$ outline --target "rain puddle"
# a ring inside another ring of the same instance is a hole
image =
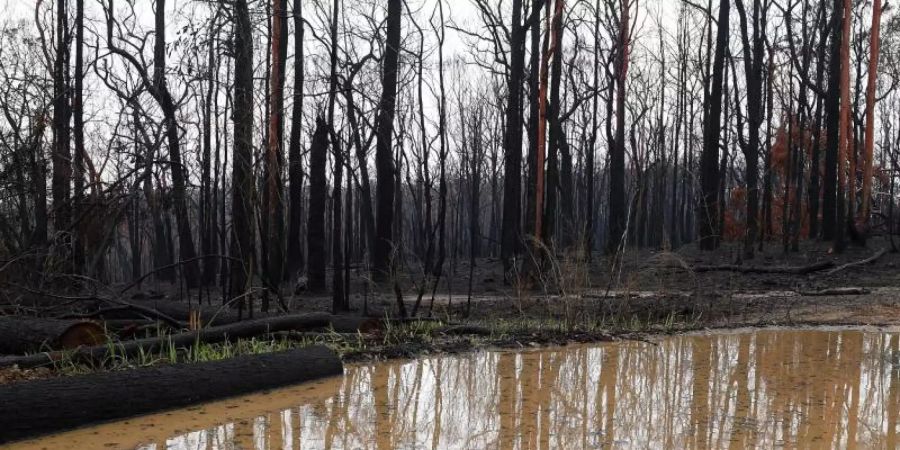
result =
[[[15,445],[11,448],[234,449],[431,449],[729,448],[900,448],[900,332],[877,330],[765,330],[671,337],[655,345],[635,342],[580,346],[521,352],[489,352],[347,367],[345,376],[275,391],[75,431]]]

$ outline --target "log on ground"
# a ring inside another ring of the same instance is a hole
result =
[[[221,326],[205,328],[200,330],[118,343],[116,346],[102,345],[80,348],[71,353],[50,352],[18,357],[0,357],[0,368],[16,365],[22,368],[31,368],[50,365],[69,356],[74,362],[91,364],[102,363],[112,356],[119,357],[133,356],[142,353],[152,353],[168,347],[181,348],[189,348],[199,342],[208,344],[226,342],[233,342],[239,339],[256,337],[281,331],[308,331],[330,327],[333,322],[340,321],[340,316],[335,316],[325,313],[304,314],[256,319]]]
[[[879,259],[887,253],[887,249],[882,249],[877,252],[871,256],[867,258],[862,260],[844,264],[831,270],[826,273],[826,275],[832,275],[844,270],[869,264]]]
[[[726,264],[728,265],[698,265],[691,268],[695,272],[709,272],[722,271],[742,273],[777,274],[783,274],[804,275],[816,272],[830,268],[834,266],[834,262],[826,260],[803,266],[749,266]]]
[[[45,318],[18,316],[0,316],[0,354],[20,354],[30,352],[65,349],[70,349],[86,345],[91,346],[103,343],[106,339],[103,327],[94,322],[82,320],[60,320]]]
[[[861,287],[838,287],[836,288],[829,288],[817,290],[801,290],[797,292],[803,296],[853,296],[866,295],[872,293],[869,289]]]
[[[35,381],[0,387],[0,425],[0,443],[23,439],[97,423],[141,415],[304,382],[342,373],[342,363],[335,353],[323,346],[314,346],[291,351],[259,355],[248,355],[220,361],[191,364],[182,364]]]

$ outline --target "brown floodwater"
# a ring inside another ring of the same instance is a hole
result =
[[[343,376],[280,390],[88,428],[12,445],[13,449],[282,449],[446,449],[739,448],[900,448],[900,333],[895,330],[821,329],[813,330],[766,330],[675,336],[654,344],[633,342],[600,344],[515,352],[485,352],[347,367]]]

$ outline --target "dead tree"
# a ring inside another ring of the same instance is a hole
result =
[[[232,227],[230,249],[231,262],[230,269],[230,298],[249,295],[254,269],[255,228],[253,224],[254,184],[252,172],[254,103],[253,92],[253,44],[252,27],[247,0],[236,0],[234,6],[235,33],[234,90],[234,128],[232,188]],[[253,305],[247,297],[239,303],[239,311],[243,310],[245,304]]]
[[[303,1],[293,1],[294,38],[294,78],[291,129],[289,140],[289,214],[287,236],[285,277],[293,276],[302,270],[304,262],[301,241],[301,227],[303,212],[303,181],[304,175],[302,159],[302,148],[301,143],[304,96],[303,90],[304,84],[304,48],[303,41],[305,32],[302,7]]]
[[[60,0],[56,2],[56,31],[55,36],[56,50],[53,77],[54,82],[53,125],[54,140],[52,158],[52,206],[53,224],[56,232],[60,238],[69,232],[71,224],[71,184],[72,176],[70,122],[72,113],[70,102],[69,78],[70,50],[70,32],[68,24],[68,1]],[[67,239],[60,242],[66,243]]]
[[[718,26],[712,72],[708,109],[704,126],[704,135],[700,174],[702,191],[701,196],[700,221],[700,247],[705,250],[712,250],[718,247],[719,239],[719,232],[718,225],[719,211],[718,192],[720,175],[718,165],[719,145],[722,109],[725,53],[728,45],[730,0],[721,0],[718,18]]]
[[[843,8],[843,0],[834,0],[830,25],[831,43],[828,75],[829,79],[827,95],[825,97],[826,135],[825,163],[823,184],[822,221],[822,237],[826,240],[832,240],[836,238],[837,198],[838,194],[837,179],[837,167],[839,155],[839,115],[841,88],[841,51],[843,36],[842,28]]]
[[[394,167],[392,146],[399,65],[399,55],[401,40],[402,16],[403,0],[388,0],[387,11],[387,26],[382,78],[382,92],[378,107],[377,128],[377,141],[375,158],[377,179],[376,196],[377,219],[374,255],[373,277],[378,280],[386,281],[391,272],[393,248],[394,190]]]
[[[616,69],[615,121],[616,127],[614,140],[609,154],[609,211],[608,215],[609,227],[609,236],[607,244],[607,252],[613,254],[617,252],[624,236],[626,221],[625,174],[625,105],[626,87],[629,59],[630,19],[629,4],[630,0],[621,0],[621,13],[619,19],[619,33],[617,45]]]
[[[182,161],[180,135],[177,117],[177,105],[168,87],[166,79],[166,0],[157,0],[154,12],[155,25],[154,32],[154,51],[152,79],[146,67],[130,52],[118,46],[114,36],[115,22],[113,0],[103,5],[106,16],[107,44],[109,51],[125,60],[140,76],[144,87],[157,103],[163,113],[169,160],[170,172],[172,180],[172,197],[178,233],[180,255],[183,277],[188,287],[197,287],[200,282],[200,272],[191,230],[189,213],[187,206],[187,175]]]
[[[316,126],[310,147],[310,186],[307,234],[307,252],[308,262],[307,266],[308,282],[308,287],[311,291],[318,292],[324,291],[326,286],[326,246],[325,223],[327,187],[326,175],[327,153],[329,142],[329,132],[330,126],[324,117],[319,116],[316,120]]]
[[[747,95],[746,103],[747,107],[748,136],[745,148],[747,196],[746,217],[747,224],[744,242],[744,258],[753,258],[758,226],[757,219],[758,215],[759,195],[758,183],[759,175],[759,161],[760,129],[762,125],[762,75],[764,60],[764,39],[767,21],[767,9],[762,7],[761,0],[753,0],[752,21],[752,36],[748,28],[748,14],[744,6],[743,0],[736,0],[736,4],[739,14]]]
[[[265,164],[266,180],[264,198],[267,218],[265,234],[268,259],[264,276],[270,289],[277,290],[283,276],[284,252],[284,230],[282,194],[282,170],[284,159],[282,144],[283,140],[283,115],[285,68],[287,48],[287,0],[272,0],[272,7],[271,68],[269,84],[270,103]],[[265,302],[264,309],[268,309]]]
[[[510,38],[510,64],[505,115],[506,121],[506,129],[504,137],[504,148],[505,152],[503,212],[501,239],[501,257],[506,274],[512,269],[511,260],[518,252],[520,239],[522,164],[522,89],[524,69],[526,27],[522,22],[523,0],[513,0],[512,20]]]

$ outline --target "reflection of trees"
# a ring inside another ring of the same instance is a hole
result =
[[[343,380],[326,385],[330,390],[297,400],[298,408],[205,431],[187,434],[168,440],[169,448],[224,448],[437,449],[498,448],[511,449],[647,447],[666,448],[876,447],[897,448],[900,407],[900,373],[887,355],[900,351],[900,335],[843,331],[765,331],[757,333],[675,337],[654,346],[631,343],[516,353],[487,353],[349,368]]]

